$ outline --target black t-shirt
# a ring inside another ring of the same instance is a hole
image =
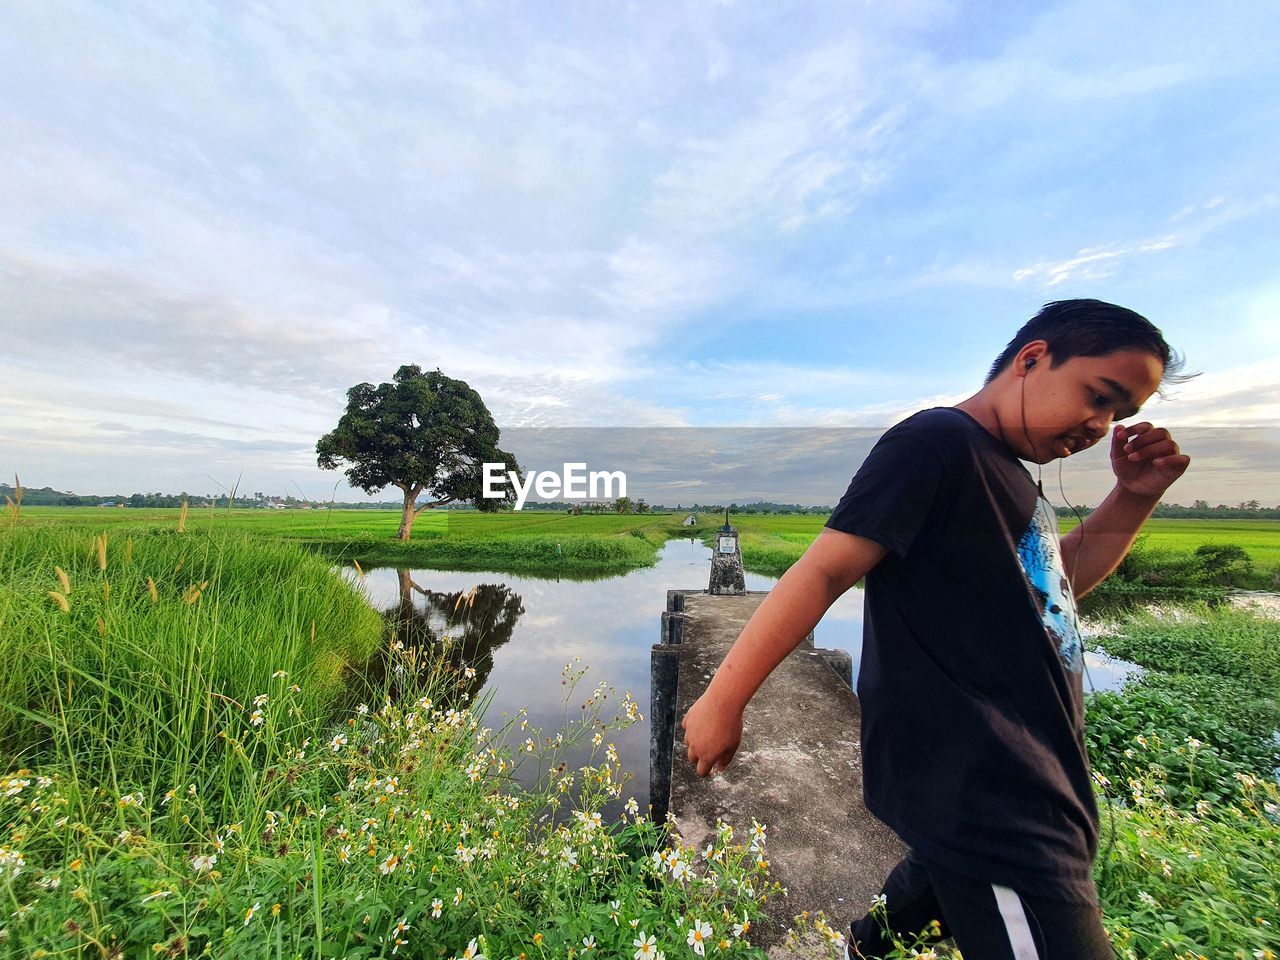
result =
[[[950,407],[921,411],[887,431],[874,447],[825,525],[878,542],[889,551],[866,578],[864,637],[859,683],[865,805],[922,856],[962,873],[1031,894],[1096,904],[1091,866],[1097,847],[1097,813],[1083,739],[1082,650],[1072,592],[1062,568],[1056,517],[1017,455],[967,414]]]

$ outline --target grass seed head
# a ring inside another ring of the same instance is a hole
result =
[[[69,596],[71,593],[71,587],[68,575],[64,569],[59,566],[55,566],[55,573],[63,594]]]
[[[15,525],[20,518],[20,514],[23,491],[18,475],[15,472],[15,484],[13,497],[6,495],[6,513],[8,514],[11,525]]]
[[[57,591],[48,591],[48,595],[64,614],[69,612],[69,602],[67,597]]]

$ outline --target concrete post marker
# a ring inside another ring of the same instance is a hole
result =
[[[726,510],[725,524],[716,531],[709,579],[708,592],[717,595],[737,595],[745,593],[745,578],[739,542],[739,532],[729,524],[728,510]]]

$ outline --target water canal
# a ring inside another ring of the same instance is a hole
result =
[[[648,801],[650,647],[659,641],[659,625],[668,589],[705,589],[711,562],[711,549],[695,539],[669,540],[659,553],[656,565],[610,578],[588,581],[545,579],[501,573],[379,569],[366,570],[363,586],[373,605],[402,623],[410,623],[418,643],[452,636],[458,655],[477,672],[469,687],[474,697],[492,696],[485,723],[496,729],[523,707],[532,726],[551,736],[577,714],[577,707],[602,680],[617,691],[606,711],[610,717],[624,691],[630,691],[644,715],[644,721],[609,735],[625,770],[635,778],[605,813],[616,816],[632,794],[642,806]],[[861,589],[852,589],[837,601],[814,630],[816,646],[846,650],[852,655],[855,684],[861,648],[863,597]],[[1134,666],[1089,653],[1087,689],[1118,689]],[[561,671],[576,657],[588,670],[573,701],[566,708]],[[768,590],[777,582],[775,578],[746,573],[747,590]],[[589,762],[590,745],[585,743],[566,756],[571,768]],[[528,763],[517,774],[526,782],[538,774]],[[457,600],[474,589],[474,600],[463,611]]]

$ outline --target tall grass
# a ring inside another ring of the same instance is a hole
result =
[[[257,542],[230,533],[186,535],[169,532],[90,536],[75,530],[21,528],[0,532],[0,708],[0,749],[18,765],[53,763],[93,782],[126,781],[152,788],[180,780],[208,752],[230,716],[251,714],[254,697],[270,687],[273,673],[285,668],[299,687],[296,706],[301,715],[320,716],[341,691],[343,668],[371,656],[381,637],[381,619],[352,587],[331,575],[327,562],[286,545]]]
[[[220,534],[97,535],[43,528],[0,535],[0,718],[0,957],[243,957],[582,958],[688,950],[695,931],[708,938],[706,953],[763,957],[748,935],[777,886],[768,883],[763,828],[737,844],[727,824],[704,851],[693,850],[631,804],[623,821],[604,822],[600,811],[628,782],[608,734],[640,719],[629,693],[605,713],[616,692],[601,683],[582,700],[583,667],[565,666],[564,703],[582,703],[566,728],[551,734],[530,726],[522,710],[493,730],[464,691],[471,668],[436,648],[394,642],[378,652],[380,681],[347,685],[341,671],[379,645],[380,618],[324,561],[292,547]],[[591,763],[569,770],[565,753],[589,738]],[[534,764],[536,788],[526,791],[513,777],[518,764]],[[369,698],[361,704],[339,695],[350,686]]]

